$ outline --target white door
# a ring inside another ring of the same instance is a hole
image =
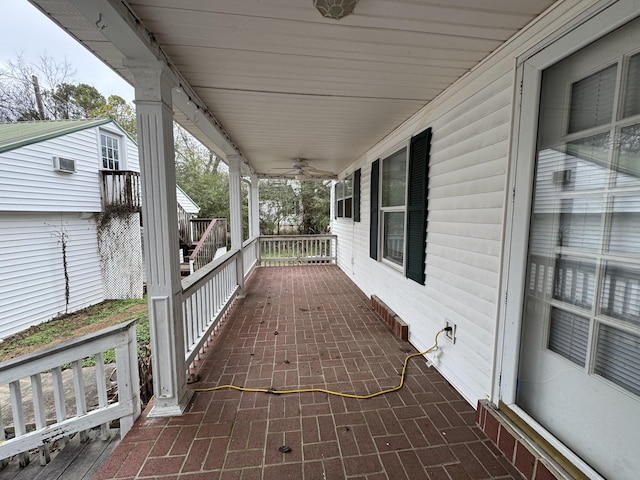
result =
[[[516,402],[519,406],[602,475],[610,479],[639,479],[640,472],[640,21],[633,21],[543,72],[540,104],[535,181],[531,216],[524,314]]]

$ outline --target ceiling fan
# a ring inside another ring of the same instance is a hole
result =
[[[311,166],[309,164],[305,159],[296,159],[293,163],[290,168],[285,168],[287,171],[282,174],[285,176],[291,176],[298,180],[318,178],[335,178],[336,174],[330,171],[321,170]],[[275,169],[281,169],[280,167]]]

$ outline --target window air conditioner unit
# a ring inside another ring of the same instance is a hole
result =
[[[75,164],[75,160],[54,156],[53,159],[53,167],[55,171],[67,173],[75,173],[76,171]]]

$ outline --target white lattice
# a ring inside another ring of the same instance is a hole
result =
[[[138,212],[124,216],[114,216],[101,222],[98,228],[98,245],[101,258],[101,266],[104,288],[104,295],[107,299],[130,298],[141,298],[143,293],[143,261],[140,232],[140,216]]]

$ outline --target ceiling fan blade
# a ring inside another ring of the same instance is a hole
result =
[[[318,169],[314,167],[309,166],[304,168],[311,173],[316,175],[327,176],[335,176],[335,173],[328,171]]]

